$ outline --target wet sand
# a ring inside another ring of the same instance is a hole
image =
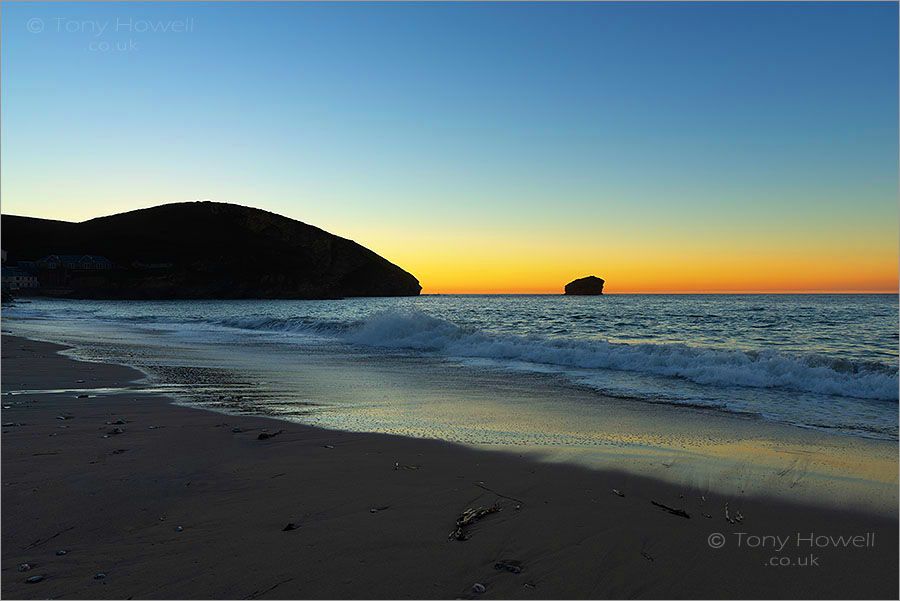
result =
[[[873,512],[836,509],[732,492],[716,493],[613,470],[597,471],[569,464],[540,462],[516,454],[483,451],[449,443],[375,434],[342,433],[263,418],[237,417],[178,406],[161,396],[114,390],[143,376],[128,367],[75,361],[56,353],[64,347],[2,336],[2,391],[65,390],[57,393],[26,393],[3,396],[3,422],[2,437],[2,593],[5,598],[709,598],[896,598],[898,594],[898,520]],[[500,508],[463,530],[467,540],[452,539],[456,518],[466,509],[496,505]],[[76,389],[112,388],[81,399]],[[519,566],[520,573],[494,568],[497,563]],[[16,570],[24,562],[33,566],[27,573]],[[485,586],[483,594],[472,591],[475,582]],[[44,576],[39,583],[25,583],[31,576]],[[280,435],[260,441],[262,431]]]

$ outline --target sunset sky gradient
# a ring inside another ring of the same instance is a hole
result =
[[[189,199],[208,199],[264,208],[356,240],[418,276],[426,292],[560,292],[567,281],[590,274],[606,278],[608,292],[898,291],[898,7],[896,3],[307,4],[303,3],[2,3],[2,213],[75,220]],[[134,31],[134,22],[165,23],[190,20],[191,31]]]

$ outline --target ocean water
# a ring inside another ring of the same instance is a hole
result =
[[[599,297],[568,297],[557,295],[433,295],[410,298],[351,299],[330,301],[86,301],[38,299],[3,310],[4,331],[76,344],[87,357],[108,358],[140,367],[152,374],[155,384],[174,386],[187,402],[246,413],[271,414],[332,427],[500,442],[514,435],[539,441],[568,417],[584,425],[583,416],[601,415],[606,402],[668,405],[855,436],[896,440],[898,417],[898,296],[889,295],[610,295]],[[486,389],[539,381],[545,386],[556,386],[560,393],[526,409],[508,403],[482,415],[482,406],[460,407],[434,395],[468,386],[474,399]],[[504,410],[529,416],[513,428],[502,426]],[[568,389],[595,400],[574,407],[564,401]],[[556,427],[577,443],[587,427]],[[310,375],[313,366],[320,370],[318,380]]]

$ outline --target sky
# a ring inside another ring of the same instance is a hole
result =
[[[593,274],[605,279],[607,292],[898,291],[898,3],[179,3],[3,3],[0,36],[0,194],[3,213],[76,221],[166,203],[206,199],[267,209],[355,240],[416,275],[426,293],[558,293],[572,279]]]

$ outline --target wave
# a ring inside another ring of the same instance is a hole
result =
[[[898,370],[876,362],[858,362],[816,354],[792,356],[770,350],[756,351],[725,350],[695,347],[686,344],[616,343],[600,340],[551,339],[486,333],[418,312],[403,313],[389,312],[374,315],[347,328],[341,337],[348,342],[380,347],[413,349],[434,352],[453,357],[472,357],[523,361],[583,369],[606,369],[648,373],[679,378],[704,385],[770,388],[857,398],[898,401]]]
[[[214,325],[232,328],[254,330],[262,330],[276,332],[311,333],[325,335],[339,335],[345,332],[354,325],[340,320],[326,320],[303,317],[280,318],[261,316],[250,316],[246,317],[221,319],[209,321]]]
[[[706,348],[680,343],[621,343],[595,339],[529,337],[487,332],[464,326],[418,311],[390,311],[374,314],[359,321],[326,320],[309,317],[280,318],[269,316],[251,316],[217,319],[197,317],[179,321],[246,330],[293,333],[328,337],[349,343],[375,347],[419,350],[456,358],[472,358],[525,362],[563,368],[635,372],[682,379],[701,385],[776,389],[862,399],[898,401],[900,385],[897,368],[873,361],[865,362],[818,354],[790,355],[771,350],[749,351]],[[142,322],[144,318],[130,318]]]

